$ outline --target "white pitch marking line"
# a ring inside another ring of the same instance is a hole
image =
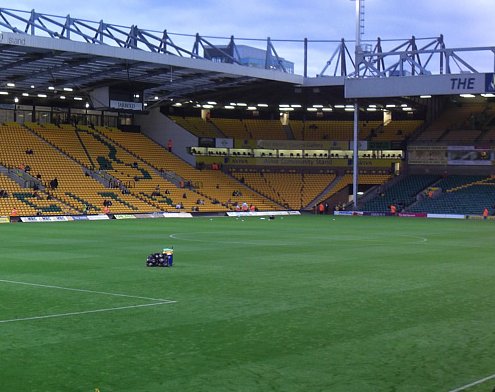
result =
[[[467,389],[473,386],[484,383],[484,382],[495,378],[495,374],[489,376],[469,384],[467,384],[458,388],[454,389],[448,392],[459,392]]]
[[[39,287],[57,289],[72,291],[89,293],[106,295],[139,299],[155,301],[175,303],[177,301],[173,301],[165,299],[159,299],[146,297],[129,295],[125,294],[90,290],[84,289],[72,288],[52,285],[48,285],[32,283],[17,281],[6,280],[0,279],[0,282],[15,284],[32,286]]]
[[[157,302],[146,304],[134,305],[119,307],[100,309],[85,311],[64,313],[47,315],[41,316],[36,316],[23,318],[4,320],[0,320],[0,324],[5,323],[9,323],[22,321],[37,320],[43,319],[63,317],[96,313],[106,312],[113,311],[130,309],[134,308],[147,307],[153,306],[164,305],[172,303],[175,303],[175,301],[170,301],[166,302]]]

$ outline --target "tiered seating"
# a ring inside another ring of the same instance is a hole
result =
[[[98,182],[85,174],[80,165],[62,154],[52,146],[19,125],[13,125],[8,127],[2,127],[0,133],[0,143],[3,145],[16,146],[15,149],[6,148],[0,149],[0,161],[12,167],[18,167],[22,165],[27,165],[31,168],[30,174],[34,176],[39,175],[44,185],[48,187],[51,180],[57,177],[59,185],[56,189],[47,189],[53,199],[63,203],[59,211],[53,211],[49,213],[65,213],[79,211],[83,211],[85,205],[90,206],[90,213],[100,212],[103,208],[103,200],[112,199],[112,212],[126,213],[140,211],[148,211],[153,210],[149,205],[130,195],[123,195],[110,191]],[[20,195],[25,205],[27,200],[33,202],[35,198],[30,198],[26,195]],[[27,149],[32,149],[34,154],[25,154]]]
[[[84,150],[80,141],[75,127],[69,124],[62,124],[59,126],[47,123],[43,124],[39,124],[30,122],[23,124],[53,145],[57,146],[61,151],[75,160],[87,168],[94,168],[94,163]]]
[[[433,198],[425,197],[421,200],[409,208],[408,211],[415,212],[420,212],[450,214],[470,214],[481,215],[485,207],[489,209],[490,214],[494,214],[495,198],[495,183],[494,179],[481,176],[449,176],[434,185],[442,188],[443,192],[437,197]]]
[[[92,160],[98,164],[100,169],[111,175],[127,188],[135,198],[139,199],[150,208],[168,211],[174,210],[176,205],[182,202],[183,206],[186,211],[191,211],[196,199],[194,193],[187,189],[183,189],[179,190],[175,185],[160,176],[155,169],[123,149],[113,141],[108,139],[98,131],[85,127],[79,127],[78,133],[86,149],[92,158]],[[160,195],[153,194],[158,186]],[[170,194],[165,195],[165,190],[169,190]],[[132,135],[130,132],[124,135]]]
[[[53,215],[62,214],[68,212],[75,212],[73,209],[57,200],[47,200],[47,193],[40,190],[34,191],[33,189],[23,188],[17,183],[5,175],[0,173],[0,189],[7,192],[8,197],[0,197],[0,216],[8,216],[15,207],[19,215],[26,216],[33,216],[37,214],[48,214]]]
[[[199,117],[191,117],[169,116],[174,121],[180,126],[185,129],[197,136],[202,137],[223,137],[219,134],[218,130],[211,121],[205,121]]]
[[[399,210],[410,205],[416,201],[416,195],[423,190],[437,181],[441,177],[434,175],[412,175],[403,178],[391,186],[382,193],[378,195],[373,199],[368,202],[361,208],[366,211],[374,211],[385,212],[389,211],[389,206],[393,204],[399,207]]]
[[[287,140],[287,135],[280,121],[276,120],[247,119],[243,121],[249,134],[251,139],[262,140],[260,139],[271,140]]]
[[[285,173],[234,171],[232,174],[239,180],[244,182],[261,194],[291,209],[298,210],[305,207],[329,185],[335,178],[335,174],[323,174]]]
[[[234,169],[230,172],[232,176],[241,182],[244,183],[262,195],[272,200],[277,200],[281,205],[285,204],[285,200],[282,200],[278,193],[267,180],[263,173],[256,171],[251,171],[240,169],[241,170]]]
[[[474,124],[469,124],[469,118],[478,113],[481,113],[485,108],[483,104],[474,103],[470,104],[464,104],[461,106],[454,106],[447,109],[423,132],[415,139],[419,141],[439,141],[447,130],[472,129]]]
[[[213,118],[207,122],[198,117],[188,117],[170,116],[176,123],[190,132],[200,136],[219,137],[219,131],[227,137],[242,140],[254,139],[259,140],[287,140],[287,133],[279,120]],[[290,120],[289,126],[296,140],[319,141],[323,140],[338,141],[353,141],[353,131],[354,125],[353,121],[333,120],[310,120],[306,121],[296,120]],[[386,126],[382,127],[383,121],[359,121],[359,140],[396,141],[403,140],[416,130],[423,122],[419,120],[401,120],[393,121]]]
[[[318,120],[308,121],[292,120],[290,123],[294,136],[297,140],[307,140],[311,141],[320,140],[325,140],[348,141],[353,140],[353,130],[354,126],[353,121],[338,121]],[[381,125],[381,121],[359,121],[359,139],[363,141],[367,139],[371,131]]]
[[[335,180],[336,176],[335,174],[323,174],[307,173],[303,175],[303,182],[302,205],[306,206],[319,195]]]
[[[304,121],[298,120],[291,120],[289,124],[295,139],[298,140],[305,140],[303,136],[304,125]]]
[[[379,131],[374,135],[371,138],[372,141],[400,141],[405,139],[423,124],[423,121],[417,120],[401,120],[399,121],[392,121],[387,126],[381,127]]]
[[[115,129],[96,128],[110,139],[132,152],[141,160],[145,160],[154,169],[175,173],[186,181],[190,181],[197,193],[182,189],[168,186],[172,194],[173,201],[185,201],[180,199],[176,200],[177,191],[181,196],[186,191],[187,199],[191,201],[190,208],[195,204],[198,198],[206,198],[204,206],[199,206],[200,210],[211,211],[224,211],[228,209],[222,204],[226,205],[229,199],[233,202],[244,202],[255,205],[259,210],[272,210],[280,209],[280,206],[257,193],[220,171],[198,170],[166,150],[142,134],[134,133],[124,133]],[[234,190],[240,190],[243,196],[232,196]],[[220,202],[220,204],[213,204],[214,200]]]
[[[231,138],[243,140],[248,139],[252,139],[252,138],[247,129],[243,121],[239,119],[230,119],[226,118],[222,119],[218,118],[210,119],[215,125],[218,128],[228,137]]]
[[[317,204],[325,200],[330,198],[339,192],[346,187],[353,183],[353,176],[351,173],[347,173],[347,174],[335,179],[335,183],[331,186],[329,190],[320,196],[317,201]],[[367,174],[361,173],[358,178],[358,183],[362,185],[379,185],[383,184],[389,180],[391,176],[388,174]]]
[[[445,142],[460,142],[461,144],[466,143],[473,143],[481,134],[481,130],[465,130],[462,129],[458,130],[450,130],[443,136],[441,140]]]
[[[316,204],[318,204],[324,201],[325,200],[330,198],[340,191],[353,182],[353,178],[352,174],[346,174],[344,175],[336,178],[330,189],[319,197]]]

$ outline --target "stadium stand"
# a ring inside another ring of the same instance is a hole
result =
[[[388,212],[391,204],[397,205],[398,211],[400,211],[416,201],[416,196],[422,191],[436,182],[441,177],[436,175],[408,175],[400,178],[390,186],[385,188],[375,197],[371,200],[367,201],[362,207],[363,211]]]
[[[261,194],[291,209],[298,210],[306,208],[313,199],[322,193],[325,189],[335,178],[335,174],[302,173],[290,172],[292,173],[279,172],[257,171],[253,172],[241,171],[235,171],[231,174],[240,181],[244,182]]]
[[[477,103],[465,104],[461,105],[453,105],[448,107],[422,132],[415,138],[415,141],[431,141],[435,142],[442,141],[457,141],[456,138],[460,141],[473,141],[480,136],[480,132],[467,133],[466,130],[476,130],[476,117],[487,108],[484,104]],[[460,130],[460,133],[455,132]]]
[[[57,208],[53,207],[51,211],[45,211],[42,203],[35,202],[36,198],[21,192],[13,195],[24,205],[34,204],[34,208],[29,215],[35,215],[37,210],[54,214],[66,214],[72,212],[82,213],[89,206],[89,213],[98,213],[103,211],[103,204],[104,200],[112,199],[112,211],[124,213],[140,211],[149,211],[151,206],[130,195],[125,195],[111,191],[90,176],[86,175],[87,171],[79,164],[36,135],[20,125],[1,126],[0,136],[2,145],[16,146],[12,149],[0,149],[0,161],[9,168],[29,168],[29,175],[34,179],[39,177],[42,185],[38,192],[43,199],[49,199]],[[59,186],[54,187],[51,183],[56,178]],[[31,150],[31,155],[25,152]],[[62,128],[59,132],[65,132]]]
[[[199,206],[200,211],[204,209],[210,211],[225,211],[232,208],[232,203],[246,203],[251,204],[262,210],[278,210],[283,208],[275,202],[271,201],[222,172],[217,170],[199,170],[193,167],[140,133],[125,133],[113,128],[97,127],[99,132],[115,144],[115,148],[120,149],[134,159],[144,163],[150,168],[149,172],[155,180],[149,182],[156,185],[158,183],[156,173],[172,174],[179,182],[189,183],[192,190],[174,186],[163,184],[171,192],[173,201],[183,201],[189,210],[196,206],[197,199],[206,198],[205,205]],[[187,195],[187,201],[177,199],[178,195],[183,195],[185,191]],[[235,190],[240,191],[241,195],[233,196]],[[229,200],[233,202],[227,207]]]
[[[453,175],[442,179],[435,183],[434,187],[442,190],[432,197],[428,196],[427,192],[421,193],[418,201],[406,209],[411,212],[439,213],[446,214],[469,214],[480,215],[486,207],[491,215],[495,210],[495,181],[493,178],[484,176],[473,176]]]
[[[199,137],[213,137],[211,138],[220,137],[225,137],[217,127],[216,128],[213,122],[209,121],[205,121],[199,117],[185,116],[184,117],[178,116],[169,116],[174,121],[180,126],[195,135]]]
[[[411,135],[419,128],[423,125],[423,121],[419,120],[402,120],[398,121],[391,121],[388,125],[384,126],[377,126],[375,131],[371,133],[370,140],[375,141],[401,141],[407,139]]]
[[[288,126],[283,126],[279,120],[249,119],[215,118],[205,121],[198,117],[192,117],[168,116],[180,126],[196,136],[215,137],[228,137],[241,140],[251,139],[258,140],[285,140],[290,139],[312,141],[330,140],[335,141],[351,141],[353,137],[353,121],[345,120],[291,120]],[[399,120],[390,122],[387,126],[383,126],[383,121],[359,121],[359,140],[400,141],[406,138],[419,128],[424,122],[420,120]]]

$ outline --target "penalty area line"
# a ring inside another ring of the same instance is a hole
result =
[[[165,302],[157,302],[145,304],[133,305],[119,307],[90,310],[84,311],[63,313],[47,315],[21,318],[4,320],[0,320],[0,324],[17,322],[22,321],[40,320],[44,319],[65,317],[72,316],[83,315],[87,314],[108,312],[115,311],[131,309],[136,308],[148,307],[176,303],[176,301],[169,301]]]
[[[474,386],[481,384],[492,379],[495,379],[495,374],[493,374],[491,375],[486,377],[471,383],[449,391],[450,392],[458,392],[463,391]]]
[[[141,299],[151,301],[158,301],[162,303],[171,302],[169,303],[173,303],[177,302],[166,299],[161,299],[130,295],[126,294],[108,292],[74,288],[58,286],[33,283],[17,281],[8,280],[0,279],[0,282],[14,284],[45,288],[56,289],[71,291],[98,294],[113,296],[130,298],[137,299]]]

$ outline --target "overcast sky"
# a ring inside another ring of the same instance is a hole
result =
[[[263,41],[269,36],[273,40],[338,40],[342,38],[353,41],[355,37],[355,3],[351,0],[146,0],[86,0],[77,2],[58,0],[28,0],[0,1],[0,7],[29,11],[33,9],[41,13],[65,16],[69,14],[75,18],[99,21],[126,26],[135,25],[143,29],[162,31],[166,29],[169,33],[198,34],[205,36],[247,38],[258,38]],[[364,39],[374,41],[378,37],[385,39],[408,39],[413,35],[419,38],[443,35],[447,48],[486,46],[495,46],[495,35],[493,27],[495,0],[365,0],[365,18]],[[336,47],[336,43],[309,43],[309,77],[320,73]],[[303,52],[303,43],[284,43],[275,41],[274,46],[280,56],[296,63],[296,73],[302,74]],[[493,54],[490,58],[482,60],[480,71],[493,71]],[[266,47],[266,42],[259,41],[235,41],[239,44]],[[183,41],[178,37],[173,40],[191,50],[193,39]],[[387,43],[390,48],[400,43]],[[417,46],[422,46],[429,41],[423,41]],[[349,43],[351,50],[354,44]]]

